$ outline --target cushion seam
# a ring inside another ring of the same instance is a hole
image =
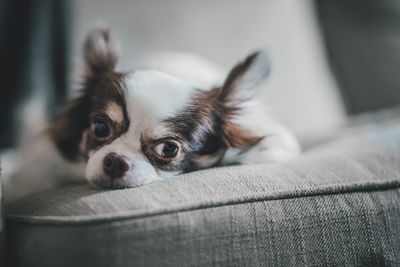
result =
[[[400,180],[392,180],[380,183],[372,182],[345,184],[311,187],[299,190],[294,189],[290,191],[275,191],[274,195],[270,195],[264,193],[259,195],[254,194],[249,197],[244,197],[236,199],[228,199],[210,202],[202,202],[196,205],[190,204],[185,204],[181,205],[177,204],[168,209],[163,208],[159,210],[135,212],[130,211],[122,213],[105,213],[97,215],[83,215],[61,216],[34,216],[6,214],[6,220],[20,223],[45,224],[60,225],[69,224],[73,225],[91,224],[107,222],[111,221],[135,219],[158,216],[175,213],[219,207],[267,201],[291,199],[310,197],[315,197],[329,195],[336,195],[352,193],[373,192],[400,188]]]

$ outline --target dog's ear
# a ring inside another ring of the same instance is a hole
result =
[[[119,48],[117,44],[111,39],[109,30],[104,27],[98,27],[89,33],[84,44],[85,74],[84,89],[81,96],[68,101],[63,108],[49,124],[48,132],[55,145],[66,159],[71,160],[78,160],[80,155],[80,145],[84,131],[89,127],[89,120],[88,116],[91,108],[92,96],[91,83],[97,80],[96,76],[106,72],[113,71],[118,60]]]
[[[218,97],[221,102],[234,105],[251,99],[255,94],[259,85],[268,75],[270,71],[270,62],[266,52],[262,50],[251,54],[243,61],[234,66],[227,77],[221,89]]]
[[[92,75],[114,70],[116,64],[118,59],[119,53],[119,45],[110,37],[110,32],[107,28],[103,27],[98,27],[89,33],[84,44],[84,55],[87,75]]]
[[[265,51],[258,51],[251,54],[241,62],[234,66],[227,77],[223,85],[219,90],[218,96],[218,100],[223,106],[221,114],[222,114],[224,122],[222,126],[225,140],[229,147],[244,149],[251,147],[261,141],[264,137],[246,128],[246,125],[242,125],[239,118],[247,113],[242,112],[243,104],[253,98],[261,82],[266,78],[270,71],[270,64],[269,59]]]

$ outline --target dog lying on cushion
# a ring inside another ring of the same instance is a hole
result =
[[[274,162],[286,161],[296,156],[299,152],[299,145],[294,136],[283,126],[270,116],[256,100],[256,94],[260,84],[268,75],[270,70],[269,60],[265,52],[260,51],[253,53],[233,67],[223,80],[207,80],[214,76],[213,70],[196,57],[187,56],[186,61],[191,64],[167,64],[172,62],[161,62],[163,71],[155,69],[147,69],[128,72],[117,72],[115,68],[118,58],[118,50],[107,29],[98,28],[89,34],[84,46],[85,66],[84,81],[81,95],[67,102],[64,108],[51,122],[41,141],[42,152],[34,152],[26,164],[22,164],[23,171],[16,172],[6,184],[6,189],[19,195],[41,190],[70,181],[79,181],[84,179],[102,188],[112,189],[134,187],[169,178],[178,174],[223,165]],[[26,188],[27,180],[31,185]]]

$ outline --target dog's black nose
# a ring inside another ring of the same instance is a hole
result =
[[[122,177],[129,169],[129,165],[125,157],[121,156],[116,153],[108,153],[110,154],[106,155],[103,161],[103,169],[106,174],[112,179],[114,179]]]

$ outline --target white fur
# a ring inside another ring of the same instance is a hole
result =
[[[155,181],[160,179],[159,176],[153,167],[139,150],[138,146],[133,145],[128,143],[126,138],[117,138],[112,144],[104,146],[90,157],[86,170],[86,178],[89,182],[100,185],[103,187],[110,187],[114,182],[114,186],[119,183],[119,187],[132,187],[141,185]],[[110,152],[114,152],[127,157],[130,160],[129,164],[134,167],[122,178],[111,181],[102,170],[102,163],[105,156]]]
[[[128,91],[128,111],[133,122],[137,123],[134,119],[141,121],[144,114],[152,111],[155,114],[147,114],[145,115],[151,117],[153,125],[155,121],[172,115],[185,104],[189,102],[189,98],[194,89],[187,84],[171,75],[155,70],[148,70],[146,71],[137,71],[135,72],[127,78],[126,83]],[[142,110],[143,107],[146,110]]]

